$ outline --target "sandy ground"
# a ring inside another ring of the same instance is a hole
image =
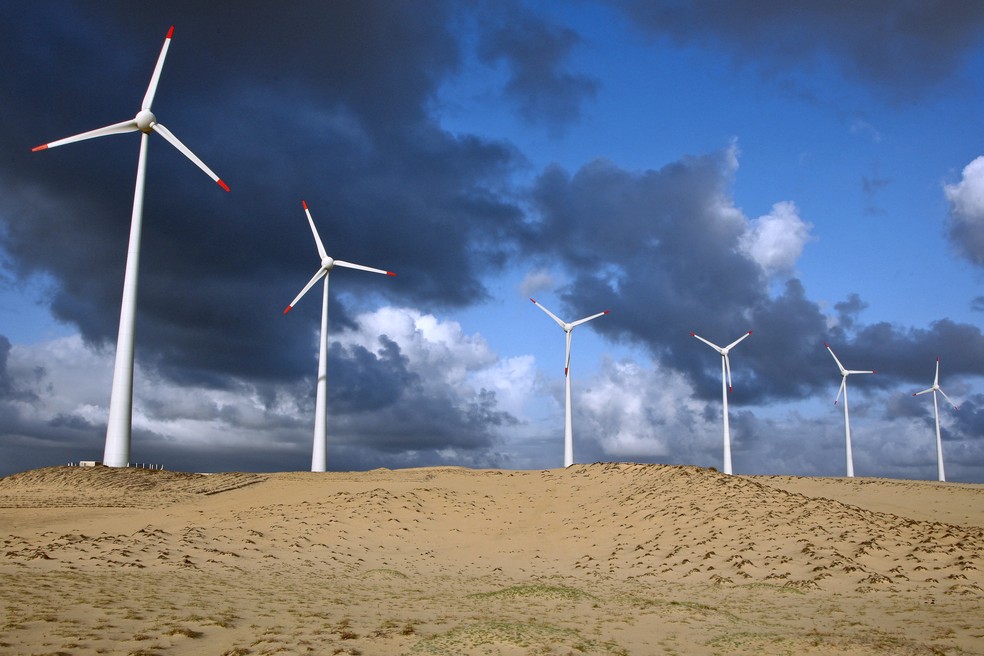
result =
[[[695,467],[596,463],[551,471],[484,471],[448,468],[317,474],[305,473],[196,475],[144,470],[48,468],[0,478],[0,654],[448,654],[605,654],[984,654],[984,486],[912,481],[728,476]]]

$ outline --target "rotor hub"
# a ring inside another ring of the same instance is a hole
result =
[[[322,266],[327,270],[331,270],[333,267],[335,262],[333,258],[327,256],[322,259]]]
[[[135,117],[135,121],[138,128],[141,132],[148,133],[152,131],[152,127],[156,122],[156,117],[150,110],[141,110]]]

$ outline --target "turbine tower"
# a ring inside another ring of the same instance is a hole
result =
[[[229,187],[175,136],[156,120],[151,107],[174,29],[172,25],[167,34],[139,112],[131,119],[35,147],[32,151],[40,151],[96,137],[139,131],[141,136],[124,281],[112,388],[103,460],[103,464],[113,467],[127,467],[130,457],[133,385],[134,346],[137,290],[148,140],[150,132],[156,132],[193,162],[228,193]]]
[[[692,332],[689,334],[715,349],[722,356],[722,389],[723,411],[723,449],[724,453],[723,460],[724,474],[732,475],[732,468],[731,447],[728,404],[728,395],[732,390],[729,351],[753,332],[749,331],[733,342],[723,348]]]
[[[850,374],[875,374],[876,370],[849,370],[845,369],[832,350],[829,344],[825,343],[825,346],[830,353],[837,365],[842,376],[842,381],[836,398],[834,403],[836,406],[842,392],[844,397],[844,412],[845,432],[846,454],[846,469],[848,477],[854,477],[853,458],[850,427],[847,385],[847,379]]]
[[[311,472],[327,472],[327,352],[329,272],[336,266],[362,270],[392,276],[397,275],[392,272],[334,259],[328,256],[316,228],[306,201],[301,201],[313,234],[317,249],[321,259],[321,266],[311,279],[282,313],[287,314],[315,283],[324,277],[320,340],[318,376],[317,380],[316,411]]]
[[[937,391],[950,403],[954,410],[958,409],[957,407],[941,388],[939,384],[939,356],[936,362],[936,371],[933,386],[927,389],[913,394],[913,397],[931,392],[933,393],[936,434],[936,443],[938,474],[938,481],[945,482],[945,477],[940,427],[939,412],[937,396]]]
[[[570,365],[571,337],[572,331],[575,327],[602,316],[609,314],[608,310],[569,323],[563,321],[531,297],[532,302],[549,316],[563,329],[566,334],[565,367],[564,371],[565,379],[565,431],[564,468],[571,466],[573,462],[572,416]]]

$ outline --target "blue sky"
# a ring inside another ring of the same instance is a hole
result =
[[[181,469],[306,470],[310,457],[318,318],[317,294],[304,298],[287,318],[279,314],[318,265],[300,203],[306,199],[331,255],[397,271],[395,280],[342,271],[332,277],[328,451],[331,470],[446,464],[525,468],[560,467],[563,447],[563,332],[527,301],[530,295],[569,321],[609,308],[613,313],[573,332],[575,461],[618,460],[721,466],[720,359],[687,331],[724,343],[755,330],[732,354],[735,391],[730,402],[735,473],[843,476],[843,419],[833,402],[840,376],[822,345],[828,340],[848,368],[878,369],[879,375],[849,380],[857,475],[936,478],[931,402],[910,395],[929,386],[940,355],[943,388],[962,408],[942,413],[948,480],[984,483],[984,314],[984,188],[982,104],[984,12],[963,3],[873,3],[837,10],[813,3],[590,2],[238,5],[233,25],[222,8],[180,4],[134,12],[125,4],[44,3],[0,9],[17,33],[4,45],[5,157],[0,180],[0,473],[101,456],[138,140],[125,134],[31,154],[36,144],[128,118],[139,104],[168,26],[176,29],[154,106],[157,116],[233,188],[227,196],[160,139],[151,143],[138,326],[133,458]]]

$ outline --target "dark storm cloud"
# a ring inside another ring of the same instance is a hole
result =
[[[685,46],[709,46],[727,51],[738,65],[754,64],[763,74],[779,77],[783,85],[793,84],[799,71],[819,68],[830,60],[843,76],[863,83],[890,101],[907,101],[920,98],[957,73],[968,51],[984,39],[984,5],[953,0],[934,2],[879,0],[855,3],[772,0],[746,0],[724,3],[703,0],[695,2],[651,2],[647,0],[612,0],[644,31]],[[822,96],[825,89],[813,88],[806,91]]]
[[[508,2],[509,12],[493,12],[483,20],[493,24],[495,28],[486,31],[479,45],[479,55],[487,63],[505,62],[510,74],[505,90],[507,97],[518,105],[524,118],[537,123],[546,123],[555,131],[561,130],[566,124],[579,117],[582,103],[597,92],[599,83],[591,78],[571,72],[564,67],[571,53],[580,42],[578,34],[571,29],[545,23],[530,13]]]
[[[9,339],[5,335],[0,335],[0,403],[7,402],[24,401],[29,402],[38,400],[38,393],[30,387],[24,385],[14,377],[8,369],[8,364],[11,347]],[[36,369],[33,373],[33,382],[36,383],[42,379],[44,375],[43,369]]]
[[[329,425],[343,435],[358,435],[358,444],[348,443],[350,458],[370,459],[360,464],[369,465],[373,451],[405,454],[412,451],[416,460],[424,459],[429,464],[439,464],[444,460],[434,452],[443,449],[454,449],[465,453],[486,450],[495,443],[495,428],[505,425],[515,425],[517,420],[508,413],[498,410],[495,392],[483,389],[471,394],[431,369],[451,370],[455,365],[450,355],[445,361],[431,362],[431,367],[412,369],[412,363],[396,342],[382,335],[374,352],[360,345],[332,345],[329,355],[329,380],[336,376],[345,382],[339,390],[332,390],[328,395]]]
[[[153,107],[160,120],[232,186],[227,195],[164,141],[152,135],[149,151],[138,317],[137,355],[175,380],[225,386],[230,375],[273,381],[291,380],[304,373],[310,355],[302,323],[317,325],[317,309],[283,320],[281,310],[317,268],[318,257],[299,202],[307,200],[331,255],[399,272],[396,281],[361,275],[339,277],[337,289],[434,307],[460,306],[487,298],[482,275],[502,265],[521,212],[499,191],[522,158],[510,145],[442,131],[428,114],[428,104],[442,78],[457,68],[460,48],[448,26],[452,12],[446,4],[358,3],[172,3],[135,12],[127,3],[4,5],[0,17],[19,28],[0,47],[0,82],[20,99],[7,107],[0,145],[13,155],[2,163],[2,244],[17,275],[45,272],[55,280],[51,309],[57,319],[77,326],[87,342],[111,346],[115,342],[138,142],[137,134],[118,135],[30,154],[33,145],[129,118],[138,107],[169,25],[177,26]],[[332,293],[332,326],[352,326],[344,298]],[[316,293],[304,303],[317,307]]]
[[[979,440],[984,439],[984,394],[975,394],[963,400],[953,399],[959,403],[959,409],[951,414],[952,420],[951,425],[952,429],[951,436],[962,439]]]
[[[951,375],[984,375],[984,337],[978,327],[942,319],[923,329],[881,323],[863,324],[859,315],[867,304],[855,293],[834,305],[835,316],[828,316],[795,277],[776,288],[759,265],[737,247],[750,223],[734,205],[730,190],[736,165],[732,148],[705,156],[684,158],[657,171],[628,172],[606,161],[593,161],[572,175],[557,167],[545,171],[530,190],[538,218],[526,247],[532,252],[548,248],[573,276],[561,293],[571,316],[584,316],[600,308],[611,308],[611,317],[593,328],[613,339],[642,344],[664,364],[687,374],[701,398],[716,398],[720,389],[720,357],[688,334],[691,330],[724,347],[750,329],[755,332],[731,353],[736,402],[766,403],[771,400],[800,399],[827,388],[839,377],[836,366],[823,344],[829,342],[843,365],[850,369],[877,369],[880,373],[864,384],[879,390],[902,383],[918,385],[931,374],[932,361],[939,354]]]

